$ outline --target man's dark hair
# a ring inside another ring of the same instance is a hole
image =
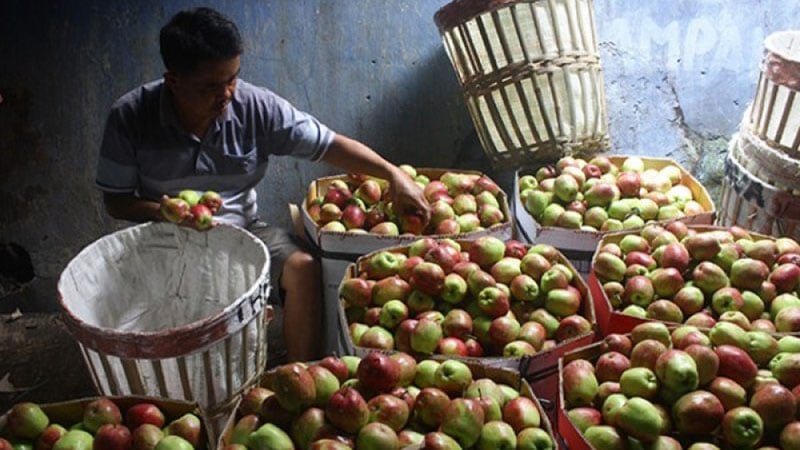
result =
[[[243,52],[242,40],[237,26],[228,18],[214,9],[202,7],[179,12],[160,30],[160,49],[163,62],[167,69],[182,74],[192,73],[202,62],[234,58]]]

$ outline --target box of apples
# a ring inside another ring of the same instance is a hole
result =
[[[471,360],[487,365],[522,369],[523,375],[555,368],[559,356],[568,350],[593,342],[596,330],[593,306],[586,284],[564,256],[551,246],[542,244],[531,246],[512,240],[503,241],[490,235],[473,240],[421,238],[407,246],[387,248],[365,255],[349,267],[339,289],[341,326],[349,353],[363,354],[373,349],[408,352],[418,357]]]
[[[800,244],[790,238],[775,238],[753,233],[735,226],[730,228],[685,225],[679,221],[665,225],[651,224],[638,231],[609,234],[599,243],[593,262],[589,282],[601,331],[605,334],[627,332],[636,324],[652,320],[710,328],[720,321],[737,323],[746,329],[783,333],[800,333]]]
[[[602,341],[567,354],[559,362],[560,385],[558,431],[571,450],[640,448],[669,449],[800,448],[800,423],[797,419],[800,388],[800,338],[793,336],[776,337],[764,331],[741,331],[745,336],[712,333],[690,325],[667,326],[659,321],[637,325],[627,334],[610,334]]]
[[[323,287],[326,306],[326,317],[333,318],[337,317],[338,287],[348,265],[364,254],[386,247],[408,244],[418,239],[422,235],[468,239],[489,235],[504,239],[511,239],[513,226],[506,195],[493,180],[481,172],[420,168],[403,165],[399,166],[424,189],[424,194],[431,205],[431,221],[426,228],[422,228],[419,216],[396,216],[387,193],[390,187],[385,180],[352,174],[320,178],[311,183],[299,214],[305,234],[321,254]],[[346,352],[342,343],[330,344],[338,339],[334,321],[327,320],[328,352]]]
[[[551,425],[527,383],[514,371],[454,360],[441,362],[432,360],[417,361],[407,353],[370,352],[364,356],[329,356],[319,361],[284,365],[265,373],[259,386],[245,392],[235,414],[231,417],[218,445],[221,450],[263,449],[268,448],[389,450],[402,448],[525,449],[547,450],[556,448]]]
[[[514,210],[519,232],[527,242],[547,243],[555,246],[571,259],[579,271],[585,275],[589,270],[589,262],[598,242],[605,233],[629,229],[639,229],[649,222],[667,222],[677,220],[692,224],[713,224],[716,214],[714,204],[705,188],[687,171],[672,159],[631,156],[597,156],[588,161],[572,157],[564,157],[550,165],[518,169],[514,189]]]
[[[172,450],[213,449],[206,417],[197,404],[173,400],[140,396],[100,397],[79,399],[56,403],[40,404],[29,402],[21,402],[16,404],[0,418],[0,449],[78,450]]]

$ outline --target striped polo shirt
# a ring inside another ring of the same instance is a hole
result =
[[[333,139],[334,133],[312,116],[293,107],[289,102],[267,89],[239,80],[231,103],[212,125],[204,137],[198,137],[188,132],[181,126],[163,81],[158,80],[143,85],[119,98],[114,104],[108,117],[103,137],[97,170],[96,185],[102,191],[112,193],[131,193],[141,198],[158,201],[162,195],[176,196],[182,189],[213,190],[222,194],[224,202],[215,219],[244,227],[257,220],[256,186],[264,176],[270,155],[282,156],[286,155],[315,161],[321,159]]]

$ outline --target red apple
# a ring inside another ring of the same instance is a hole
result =
[[[93,444],[93,450],[128,450],[132,443],[132,436],[130,430],[126,426],[119,424],[106,424],[101,426],[95,434]]]
[[[107,424],[122,424],[122,415],[117,405],[111,400],[107,398],[99,398],[92,401],[85,406],[83,413],[83,423],[87,430],[92,433],[96,433],[101,426]]]

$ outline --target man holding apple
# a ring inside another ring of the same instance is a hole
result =
[[[243,44],[236,24],[210,7],[179,11],[160,31],[160,51],[166,70],[163,78],[143,85],[119,98],[110,111],[102,141],[96,183],[103,192],[107,211],[114,218],[138,222],[165,220],[160,211],[160,201],[165,195],[173,196],[183,189],[212,190],[222,194],[223,203],[214,220],[244,227],[263,240],[270,251],[272,292],[270,301],[284,306],[284,336],[289,360],[311,360],[318,357],[321,325],[321,277],[319,263],[297,239],[287,231],[259,221],[255,188],[265,174],[270,156],[287,156],[329,163],[346,172],[365,174],[385,179],[391,182],[393,201],[398,214],[418,214],[427,222],[430,211],[421,189],[407,174],[362,143],[332,131],[312,116],[293,107],[289,102],[265,88],[256,86],[238,78]]]

